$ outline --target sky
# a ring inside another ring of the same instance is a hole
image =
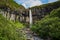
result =
[[[19,4],[23,5],[25,8],[33,7],[34,6],[38,6],[44,4],[45,4],[57,1],[58,0],[13,0],[15,1]]]

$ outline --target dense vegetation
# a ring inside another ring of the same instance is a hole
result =
[[[46,38],[50,38],[52,40],[60,40],[60,8],[57,9],[55,9],[50,13],[51,14],[44,17],[44,18],[39,21],[36,22],[31,29],[33,30],[31,31],[33,31],[39,35],[40,37],[48,39]]]
[[[10,7],[12,9],[17,9],[15,10],[20,9],[25,9],[22,5],[18,5],[14,0],[0,0],[0,7],[4,7],[2,6],[6,7]]]
[[[15,23],[11,21],[6,20],[1,14],[0,17],[0,40],[26,40],[25,35],[24,37],[24,33],[23,33],[19,30],[24,27],[23,24],[19,23],[20,22],[15,22]],[[20,26],[19,27],[19,25],[20,25]]]

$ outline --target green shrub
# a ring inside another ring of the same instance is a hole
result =
[[[11,22],[7,20],[1,15],[0,16],[0,40],[25,40],[25,38],[23,34],[23,32],[22,34],[19,29],[18,31],[17,29],[13,22]]]
[[[50,17],[59,17],[60,19],[60,8],[56,9],[55,9],[50,13]]]
[[[31,26],[32,31],[33,31],[39,35],[40,37],[44,38],[48,38],[48,37],[52,39],[50,40],[60,40],[60,8],[54,10],[49,14],[51,15],[48,15],[39,21],[36,22],[33,26],[32,28]]]

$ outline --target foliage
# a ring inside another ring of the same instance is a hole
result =
[[[56,9],[55,9],[51,12],[50,17],[59,17],[60,19],[60,8]]]
[[[1,14],[0,16],[0,40],[25,40],[25,36],[24,35],[20,30],[17,30],[19,29],[15,27],[18,25],[16,25],[11,21],[6,20]],[[21,24],[21,26],[22,26],[22,25]]]
[[[47,38],[49,37],[53,39],[51,40],[60,40],[60,8],[56,9],[55,9],[49,14],[51,15],[48,15],[39,21],[36,22],[31,29],[32,29],[32,31],[36,32],[40,37]]]
[[[8,22],[10,22],[17,28],[21,29],[25,27],[25,25],[17,21],[16,22],[10,21]]]
[[[26,9],[21,5],[17,4],[14,0],[0,0],[0,6],[7,6],[11,8],[12,9]]]

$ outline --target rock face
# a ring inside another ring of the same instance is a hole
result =
[[[49,15],[51,11],[60,7],[60,1],[55,2],[51,3],[38,6],[36,6],[28,9],[24,11],[23,10],[22,16],[24,16],[24,22],[30,23],[29,22],[29,9],[31,9],[32,13],[33,21],[33,23],[38,20],[40,20],[44,17],[46,16],[44,15]]]
[[[6,18],[14,21],[18,20],[20,22],[29,23],[29,9],[27,9],[23,11],[21,10],[23,9],[18,10],[14,9],[16,10],[10,10],[12,9],[8,7],[4,7],[0,6],[0,10],[1,8],[0,13],[2,13],[5,18],[6,16]],[[37,20],[41,20],[41,18],[42,18],[46,15],[47,15],[54,9],[56,9],[60,7],[60,1],[57,1],[57,2],[46,4],[43,5],[30,8],[32,12],[33,22],[35,22]]]
[[[22,12],[22,11],[26,9],[21,5],[19,5],[13,0],[0,0],[0,14],[1,14],[8,20],[18,21],[16,20],[21,21],[22,19],[21,20]]]
[[[33,20],[39,20],[44,17],[44,16],[49,14],[51,11],[60,7],[60,1],[57,1],[57,2],[46,4],[43,5],[30,8],[32,11]]]

